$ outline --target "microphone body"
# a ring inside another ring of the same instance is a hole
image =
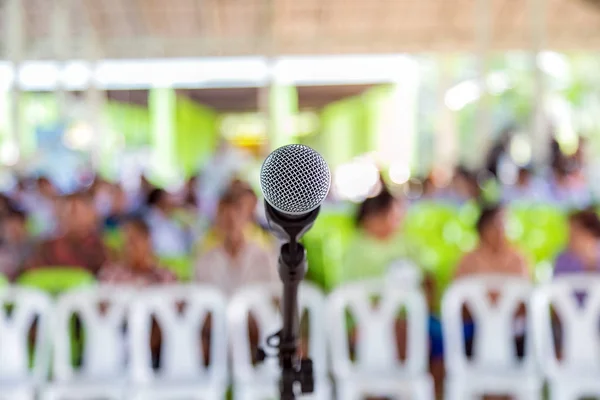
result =
[[[281,305],[283,325],[282,330],[267,340],[267,346],[277,347],[279,360],[282,371],[280,382],[281,400],[295,400],[294,386],[298,385],[302,393],[313,393],[314,387],[312,361],[308,359],[298,359],[297,350],[299,331],[298,292],[299,285],[304,278],[307,271],[306,249],[299,243],[301,238],[313,225],[319,213],[321,204],[327,195],[330,184],[330,173],[326,163],[318,153],[306,146],[300,145],[289,145],[277,149],[268,156],[261,169],[261,189],[265,198],[265,208],[268,224],[274,235],[284,242],[280,249],[278,273],[283,284],[283,292]],[[259,359],[267,356],[263,349],[259,349]],[[272,345],[271,340],[274,336],[279,339],[277,345]]]

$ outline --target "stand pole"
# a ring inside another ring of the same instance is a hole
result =
[[[278,337],[279,341],[277,345],[271,345],[268,339],[267,346],[277,348],[281,373],[281,377],[279,385],[281,400],[296,400],[294,389],[298,384],[302,393],[312,393],[314,387],[312,361],[308,359],[299,359],[297,352],[299,329],[298,298],[298,288],[306,273],[307,269],[306,252],[303,246],[297,243],[286,243],[281,248],[281,253],[279,259],[279,274],[284,287],[281,306],[282,310],[283,322],[282,330],[274,335]],[[263,349],[259,349],[259,362],[268,356]]]

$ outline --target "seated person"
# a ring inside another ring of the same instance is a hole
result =
[[[190,238],[184,226],[174,219],[175,206],[171,195],[162,189],[154,189],[149,194],[147,200],[148,211],[146,215],[146,221],[150,229],[153,246],[159,257],[181,257],[187,255],[190,247]]]
[[[518,276],[530,279],[531,275],[525,257],[514,248],[507,239],[505,233],[504,209],[499,206],[483,209],[477,222],[476,227],[479,237],[479,242],[476,248],[472,251],[463,256],[459,263],[454,277],[457,278],[479,274],[502,274]]]
[[[275,255],[248,237],[248,226],[252,223],[244,206],[242,193],[237,190],[229,190],[220,198],[214,229],[217,240],[209,249],[200,252],[196,262],[195,271],[195,277],[196,281],[215,285],[229,295],[233,294],[237,288],[250,283],[267,282],[277,282],[278,278]]]
[[[110,199],[110,203],[104,221],[104,228],[109,230],[118,228],[127,218],[128,212],[128,207],[126,193],[120,185],[116,184],[111,186]]]
[[[24,213],[14,209],[10,209],[7,213],[2,224],[2,233],[0,245],[0,274],[4,275],[9,281],[13,281],[20,273],[27,258],[31,253],[34,247],[33,242],[28,234],[26,226],[26,217]]]
[[[100,270],[98,274],[98,279],[103,282],[109,283],[128,284],[139,286],[145,286],[166,283],[171,283],[176,281],[175,275],[168,270],[159,266],[156,259],[152,246],[149,228],[147,224],[142,219],[136,218],[131,218],[125,222],[123,226],[124,242],[123,254],[122,259],[116,262],[110,262],[104,265]]]
[[[554,277],[575,274],[596,274],[600,272],[600,219],[594,210],[585,210],[572,213],[569,217],[569,240],[566,249],[555,259]],[[552,318],[554,341],[556,354],[562,358],[563,329],[559,315],[553,311]],[[584,304],[586,293],[582,290],[577,290],[574,294],[580,307]]]
[[[274,241],[273,237],[258,224],[256,218],[256,212],[258,199],[254,191],[248,183],[240,180],[234,180],[227,191],[233,193],[237,193],[244,218],[250,222],[246,224],[244,235],[252,242],[258,244],[269,250],[273,249]],[[208,230],[197,246],[197,251],[206,252],[222,242],[222,235],[216,225],[208,229]]]
[[[279,282],[275,254],[248,238],[248,226],[251,222],[246,209],[244,208],[243,197],[238,190],[229,190],[221,197],[217,209],[217,214],[214,229],[218,242],[213,243],[212,247],[205,251],[200,253],[195,264],[195,280],[200,283],[210,284],[222,290],[226,295],[230,296],[238,289],[248,284],[255,283]],[[258,327],[255,319],[251,316],[249,322],[249,336],[251,347],[255,348],[258,343]],[[206,355],[210,341],[209,335],[210,319],[204,324],[203,335]]]
[[[573,273],[596,273],[600,272],[600,219],[594,210],[585,210],[575,212],[569,216],[569,238],[567,249],[558,256],[555,262],[554,276]]]
[[[504,209],[500,206],[493,206],[482,210],[476,226],[479,236],[479,242],[476,248],[461,259],[454,277],[459,278],[478,275],[497,274],[521,277],[529,280],[531,276],[525,257],[516,250],[507,240],[504,229],[505,224],[504,217]],[[466,352],[468,357],[472,356],[473,342],[476,328],[469,310],[464,308],[464,335],[466,343]],[[524,355],[524,332],[525,321],[523,315],[526,311],[522,308],[517,311],[518,315],[515,320],[515,340],[519,357]],[[502,400],[507,398],[503,396],[485,396],[484,400]],[[498,294],[490,293],[492,300],[496,298]]]
[[[402,239],[399,228],[403,218],[404,211],[402,203],[385,189],[379,195],[365,200],[359,207],[356,220],[359,231],[350,245],[344,259],[342,280],[346,282],[374,278],[383,278],[390,273],[389,269],[396,261],[416,258],[412,255],[414,248]],[[443,350],[440,320],[431,315],[429,319],[430,353],[430,366],[436,385],[436,393],[442,393],[443,371]],[[402,320],[397,322],[396,330],[399,350],[403,358],[406,351],[406,322]],[[431,311],[434,288],[432,277],[426,276],[423,283]]]
[[[46,267],[80,267],[86,269],[95,275],[106,260],[107,254],[98,226],[98,222],[94,205],[92,199],[87,195],[80,193],[76,193],[63,198],[60,209],[59,229],[57,237],[43,242],[35,249],[32,256],[25,265],[27,269]]]

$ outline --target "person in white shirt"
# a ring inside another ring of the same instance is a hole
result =
[[[150,192],[147,202],[148,210],[145,220],[150,229],[153,247],[159,257],[182,257],[187,255],[191,247],[191,238],[183,224],[174,219],[172,213],[174,209],[174,205],[168,193],[162,189],[155,189]]]
[[[248,237],[246,227],[251,223],[240,192],[235,190],[228,190],[221,198],[218,205],[215,226],[220,243],[199,255],[195,265],[195,281],[211,284],[221,289],[225,294],[229,296],[242,286],[253,283],[279,282],[277,270],[275,252]]]

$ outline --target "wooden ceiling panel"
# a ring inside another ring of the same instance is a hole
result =
[[[64,0],[72,3],[70,40],[81,43],[88,24],[94,27],[106,58],[137,57],[173,57],[263,54],[308,54],[357,53],[452,50],[457,51],[473,51],[478,44],[477,26],[478,0],[203,0],[179,0],[168,2],[161,0]],[[546,0],[546,47],[558,49],[597,49],[592,43],[600,42],[600,9],[586,0]],[[526,49],[531,46],[531,21],[528,4],[523,0],[491,0],[492,28],[491,49],[519,48]],[[22,0],[26,11],[27,58],[52,58],[52,49],[49,43],[52,36],[51,18],[55,0]]]

